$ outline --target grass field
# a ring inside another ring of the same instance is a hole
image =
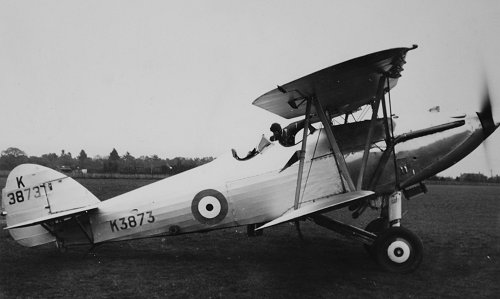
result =
[[[169,298],[342,298],[434,298],[438,297],[461,298],[500,298],[500,186],[452,186],[430,185],[428,194],[405,202],[403,208],[406,213],[402,223],[420,236],[424,244],[424,261],[416,272],[403,276],[380,271],[378,267],[368,256],[360,244],[310,223],[302,223],[305,242],[300,241],[293,226],[287,224],[266,230],[263,237],[247,238],[245,228],[234,228],[207,233],[107,244],[100,247],[92,254],[87,254],[87,248],[77,248],[61,254],[52,244],[34,248],[24,248],[14,242],[6,231],[0,231],[0,298],[31,297],[60,298],[134,298],[138,297]],[[89,180],[80,181],[102,200],[151,182],[147,180]],[[378,215],[371,210],[354,222],[344,210],[329,214],[346,222],[363,226]],[[5,227],[5,220],[0,220],[1,227]]]

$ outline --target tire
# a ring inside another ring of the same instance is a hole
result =
[[[381,267],[388,272],[399,273],[409,273],[415,271],[423,260],[423,245],[420,239],[412,232],[402,227],[390,227],[378,236],[373,245],[373,248],[376,260]]]
[[[384,218],[380,217],[373,220],[366,226],[365,230],[374,234],[378,235],[384,231],[389,228],[389,223],[387,218]],[[367,252],[370,256],[370,257],[375,258],[374,246],[373,245],[363,244],[363,246]]]

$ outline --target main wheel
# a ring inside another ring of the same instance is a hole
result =
[[[376,260],[383,269],[395,273],[408,273],[417,269],[423,258],[423,245],[420,239],[412,232],[402,227],[390,227],[378,236],[373,245]]]
[[[387,218],[380,217],[373,220],[366,226],[365,230],[374,234],[378,235],[384,231],[389,228],[389,223]],[[363,245],[365,249],[372,258],[375,258],[374,247],[373,245],[363,244]]]

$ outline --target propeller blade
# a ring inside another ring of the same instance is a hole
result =
[[[491,100],[488,87],[486,83],[485,86],[483,93],[482,102],[482,107],[480,112],[476,112],[482,125],[483,131],[485,135],[485,138],[494,132],[498,126],[494,121],[492,113],[492,109]]]

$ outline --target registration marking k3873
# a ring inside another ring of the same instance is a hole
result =
[[[151,223],[155,222],[155,218],[152,213],[152,211],[146,211],[146,212],[135,214],[137,215],[131,215],[127,217],[123,217],[116,219],[110,220],[110,227],[112,232],[116,232],[141,226],[147,223]]]

